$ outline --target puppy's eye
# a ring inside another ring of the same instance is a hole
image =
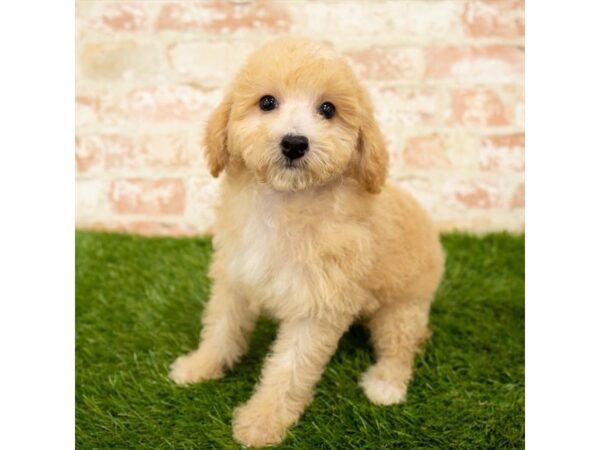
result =
[[[320,105],[319,109],[319,113],[326,119],[330,119],[334,116],[336,111],[335,106],[331,103],[329,102],[325,102]]]
[[[260,109],[264,111],[270,111],[276,108],[277,106],[277,101],[274,96],[269,95],[265,95],[260,99],[259,104]]]

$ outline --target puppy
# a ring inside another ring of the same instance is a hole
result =
[[[205,137],[206,157],[212,176],[224,173],[214,232],[214,253],[210,273],[214,281],[211,297],[204,310],[199,349],[177,359],[172,366],[170,376],[178,385],[219,378],[247,351],[248,339],[259,313],[266,313],[280,322],[278,333],[253,396],[233,414],[233,434],[236,440],[250,447],[280,443],[312,399],[314,389],[345,330],[355,321],[363,320],[369,330],[377,361],[362,377],[360,383],[367,397],[376,404],[389,405],[405,401],[415,354],[428,335],[429,308],[443,273],[444,255],[432,222],[412,197],[391,186],[385,186],[389,156],[367,92],[347,64],[330,46],[298,38],[288,38],[270,42],[252,55],[239,72],[207,124]]]

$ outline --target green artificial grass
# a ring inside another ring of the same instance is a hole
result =
[[[230,424],[232,410],[250,396],[277,328],[273,322],[262,318],[253,335],[249,354],[223,379],[189,387],[177,387],[167,379],[168,366],[179,355],[196,347],[200,324],[200,312],[209,295],[210,286],[207,271],[211,255],[210,239],[145,238],[125,235],[76,232],[76,441],[78,449],[190,449],[239,448],[233,439]],[[386,407],[371,405],[356,382],[374,360],[365,329],[354,325],[343,338],[319,385],[313,402],[279,448],[318,449],[481,449],[524,448],[524,235],[493,234],[481,238],[453,233],[442,238],[447,254],[446,274],[431,312],[432,337],[418,361],[405,405]]]

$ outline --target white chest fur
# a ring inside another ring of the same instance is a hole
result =
[[[322,221],[313,217],[323,214],[323,221],[328,212],[311,210],[311,203],[304,200],[298,203],[296,194],[277,192],[267,188],[248,192],[236,199],[236,203],[230,220],[236,220],[239,225],[236,236],[231,236],[224,245],[227,245],[227,267],[230,279],[235,281],[241,291],[253,302],[259,303],[262,308],[277,316],[299,313],[319,294],[315,292],[316,281],[322,276],[322,266],[317,249],[321,231],[319,225]]]
[[[276,194],[269,195],[265,194],[248,199],[250,204],[243,210],[246,214],[241,218],[244,223],[236,243],[236,254],[230,259],[230,269],[232,277],[245,285],[252,287],[272,282],[278,271],[276,269],[286,265],[286,259],[282,255],[289,245],[280,233],[280,216],[283,208],[282,199]]]
[[[325,305],[339,304],[339,298],[344,295],[344,290],[356,293],[356,282],[365,271],[369,262],[362,252],[370,247],[369,235],[361,224],[344,210],[340,192],[324,191],[296,193],[284,193],[265,188],[240,191],[237,196],[227,196],[228,202],[222,210],[223,234],[219,233],[219,246],[227,276],[237,287],[242,295],[276,317],[280,318],[309,313],[318,314]]]

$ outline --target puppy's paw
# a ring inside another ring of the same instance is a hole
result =
[[[208,358],[199,351],[195,351],[186,355],[181,356],[174,361],[171,366],[169,376],[175,383],[180,385],[200,382],[219,378],[223,376],[223,370],[222,366],[214,361],[214,359]]]
[[[234,411],[232,423],[233,427],[233,435],[236,441],[248,447],[262,447],[277,444],[284,440],[288,428],[281,419],[281,416],[273,405],[250,400],[248,403],[239,407]]]
[[[360,384],[369,400],[375,404],[382,405],[390,405],[403,403],[406,399],[407,387],[407,383],[400,382],[384,370],[375,365],[366,372],[361,379]]]

